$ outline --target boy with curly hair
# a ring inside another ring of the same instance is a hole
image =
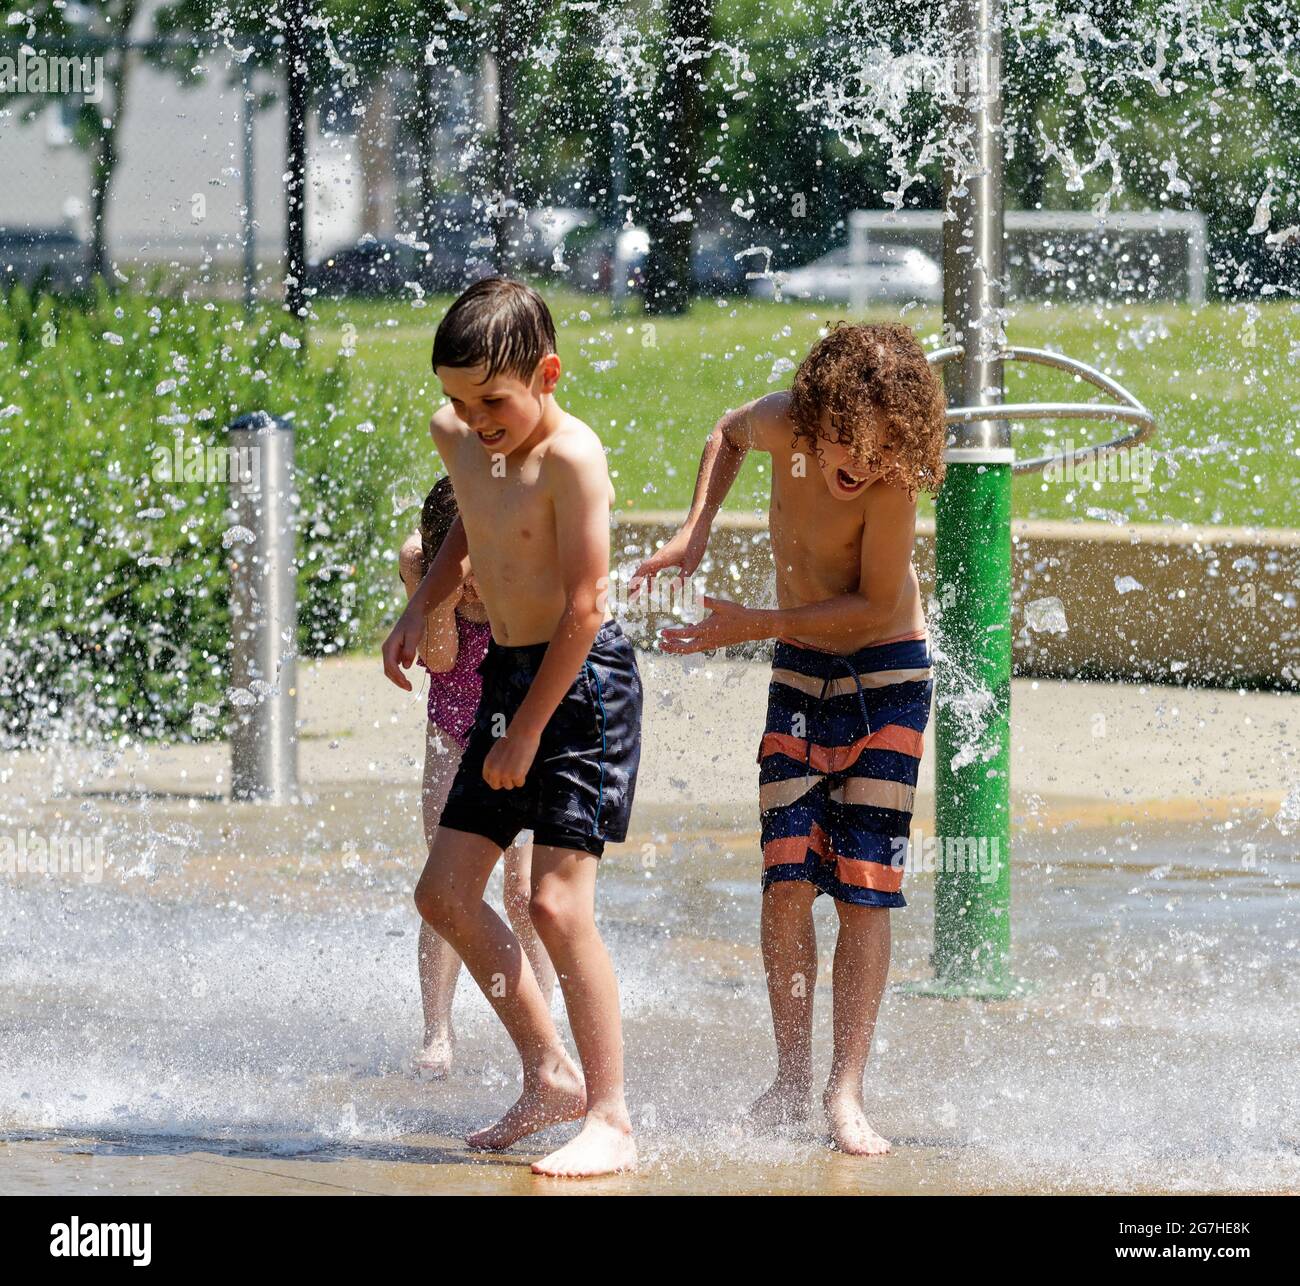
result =
[[[912,563],[918,491],[937,491],[944,477],[945,416],[942,392],[912,331],[907,326],[837,324],[807,353],[788,392],[771,393],[722,416],[705,445],[691,509],[681,531],[636,570],[633,587],[670,566],[691,575],[703,556],[712,522],[751,448],[773,455],[769,522],[779,607],[768,611],[705,597],[710,613],[702,622],[662,631],[663,650],[685,654],[768,637],[776,639],[765,733],[759,751],[763,863],[761,937],[778,1057],[776,1080],[751,1108],[751,1121],[765,1127],[804,1123],[810,1114],[812,1079],[811,1027],[817,958],[812,902],[822,892],[834,898],[840,924],[833,962],[833,1061],[823,1103],[833,1145],[857,1156],[886,1153],[890,1145],[868,1124],[862,1082],[890,962],[890,909],[907,905],[901,891],[917,774],[932,696],[931,661],[917,575]]]

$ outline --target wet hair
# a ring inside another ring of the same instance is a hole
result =
[[[488,370],[484,382],[503,372],[529,382],[541,360],[557,350],[556,331],[549,309],[539,293],[527,284],[503,277],[487,277],[470,286],[455,300],[437,328],[430,361],[435,369],[440,366],[461,368],[482,365]]]
[[[426,497],[422,507],[419,527],[422,558],[422,576],[427,574],[441,545],[446,538],[458,515],[458,509],[449,477],[444,476],[435,484]]]
[[[805,439],[820,458],[820,442],[827,439],[847,448],[854,463],[875,472],[887,467],[886,479],[904,487],[913,495],[922,490],[937,493],[944,479],[945,403],[942,389],[910,327],[900,323],[861,325],[840,321],[812,348],[797,369],[791,388],[790,414],[797,440]],[[884,418],[886,442],[894,449],[888,466],[871,431],[873,412]],[[829,415],[829,433],[822,434],[822,420]]]

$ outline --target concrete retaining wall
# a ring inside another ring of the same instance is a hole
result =
[[[1013,617],[1016,674],[1300,689],[1300,530],[1023,521],[1014,523]],[[710,593],[758,605],[775,606],[773,570],[765,515],[723,514],[715,524],[703,571]],[[681,514],[661,512],[621,513],[615,520],[611,560],[625,570],[677,531]],[[1060,599],[1067,625],[1064,634],[1025,629],[1025,606],[1046,598]],[[927,602],[935,595],[933,522],[919,525],[916,563]],[[644,640],[665,619],[631,615],[628,632]]]

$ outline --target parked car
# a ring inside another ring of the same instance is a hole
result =
[[[492,271],[486,250],[473,244],[472,230],[449,228],[440,231],[425,248],[408,239],[363,236],[354,244],[340,248],[307,270],[307,285],[326,295],[398,295],[412,283],[427,291],[455,292]]]
[[[563,262],[569,270],[568,276],[571,284],[580,289],[607,294],[620,275],[633,291],[641,288],[643,280],[644,263],[649,250],[649,235],[645,229],[638,226],[591,225],[577,229],[564,239]]]
[[[851,264],[848,247],[840,247],[796,270],[775,273],[776,281],[771,278],[758,278],[751,281],[751,295],[762,298],[774,298],[778,281],[781,297],[841,303],[852,302],[855,280],[868,302],[937,301],[942,298],[942,271],[938,262],[914,246],[870,244],[861,264]]]
[[[650,237],[647,229],[638,225],[603,225],[579,229],[565,239],[564,260],[571,270],[573,284],[582,289],[608,294],[620,274],[631,292],[639,292],[644,284],[646,262],[650,253]],[[701,294],[712,295],[744,294],[745,276],[752,261],[736,259],[731,238],[721,231],[697,231],[693,239],[692,262],[693,288]]]
[[[694,286],[699,293],[711,296],[743,295],[746,291],[746,273],[754,268],[756,262],[761,264],[762,256],[735,257],[740,251],[763,239],[761,235],[750,232],[746,239],[737,242],[735,235],[719,230],[697,231],[693,246],[693,274]]]
[[[576,230],[593,226],[596,222],[596,214],[588,208],[546,206],[527,212],[520,251],[520,256],[526,266],[535,271],[543,272],[552,269],[556,261],[555,252],[559,248],[562,262],[567,260],[567,240]]]
[[[353,244],[339,248],[308,270],[308,284],[323,294],[383,295],[400,293],[412,282],[428,292],[456,292],[493,271],[495,236],[482,203],[461,195],[444,198],[434,216],[434,230],[426,246],[404,237],[379,238],[366,234]],[[591,211],[574,207],[541,207],[525,215],[518,257],[526,269],[541,272],[552,266],[556,247],[563,247],[567,235],[595,221]]]
[[[29,290],[42,287],[51,290],[70,290],[85,282],[87,255],[84,244],[73,230],[65,228],[0,228],[0,291],[19,283]]]

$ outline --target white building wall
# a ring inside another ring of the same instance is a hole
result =
[[[187,87],[135,54],[120,127],[119,159],[108,211],[108,243],[111,258],[124,264],[237,265],[242,256],[242,91],[227,53],[195,53],[209,72],[204,81]],[[57,97],[31,124],[18,124],[16,105],[0,98],[0,227],[33,228],[72,225],[85,240],[89,238],[90,156],[67,140]],[[360,224],[362,191],[353,136],[320,136],[313,114],[309,122],[308,253],[313,259],[354,239]],[[283,104],[279,100],[255,117],[254,176],[255,246],[267,276],[275,277],[282,250],[285,209]],[[255,81],[259,93],[281,85],[264,72]],[[144,14],[137,35],[151,29],[148,13]]]

